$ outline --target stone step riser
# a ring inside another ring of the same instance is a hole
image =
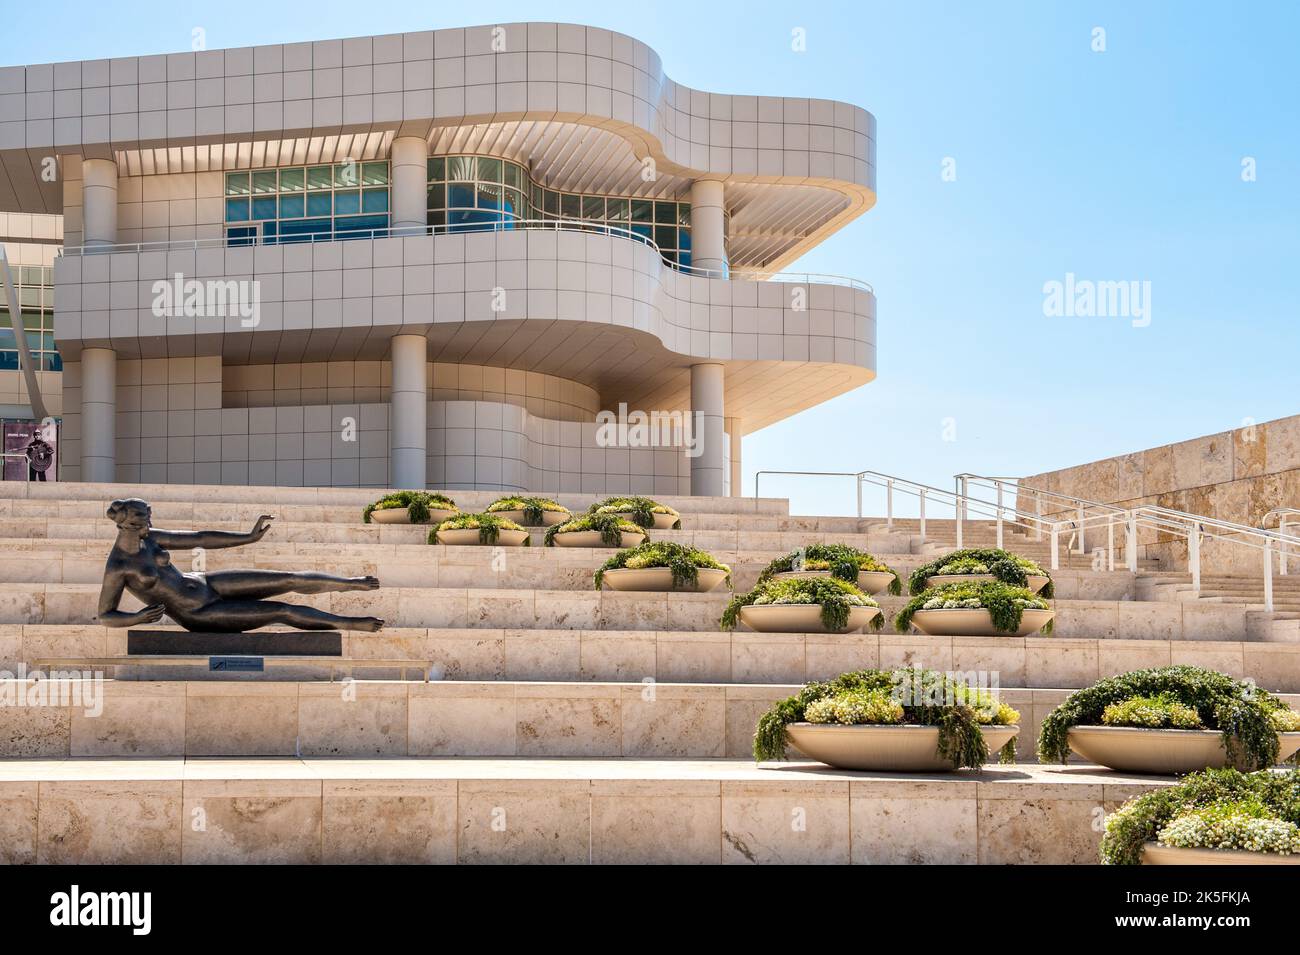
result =
[[[643,630],[716,632],[727,595],[594,592],[581,590],[384,588],[378,591],[295,596],[293,601],[348,616],[380,616],[391,627]],[[1145,603],[1133,601],[1056,600],[1055,636],[1062,638],[1144,638],[1190,640],[1251,640],[1245,608],[1204,603]],[[0,584],[0,624],[87,625],[97,613],[98,588],[90,584]],[[888,621],[907,600],[902,597],[878,597]],[[123,600],[122,609],[136,609],[138,601],[129,597]]]
[[[804,764],[758,769],[733,763],[640,761],[612,766],[598,762],[532,761],[522,771],[499,759],[452,766],[442,761],[411,762],[400,780],[391,778],[383,764],[363,763],[339,770],[318,761],[272,760],[187,778],[183,762],[144,773],[127,761],[99,765],[95,775],[53,775],[47,764],[36,763],[21,781],[0,784],[0,810],[7,823],[0,861],[11,863],[578,863],[1095,864],[1101,835],[1095,819],[1166,780],[1019,766],[920,778],[842,774]]]
[[[448,680],[703,683],[736,684],[800,684],[859,669],[910,666],[983,673],[1002,686],[1083,688],[1104,677],[1141,668],[1186,664],[1218,670],[1278,692],[1300,692],[1300,647],[1293,643],[1113,639],[1087,640],[1046,637],[936,637],[890,633],[849,635],[728,633],[597,630],[512,630],[486,629],[401,629],[376,635],[344,633],[343,656],[352,659],[427,661],[435,677]],[[29,626],[0,628],[0,668],[12,674],[54,658],[60,667],[112,674],[113,668],[87,662],[126,655],[126,637],[121,630]],[[210,673],[201,657],[192,667],[121,667],[118,678],[169,680],[232,679],[303,680],[328,678],[324,669],[272,668],[261,674]],[[361,667],[358,678],[393,678],[395,672]]]
[[[479,757],[684,759],[750,758],[756,721],[773,703],[797,692],[798,686],[747,686],[585,683],[208,683],[138,683],[111,681],[100,684],[102,696],[87,709],[84,698],[72,697],[76,705],[7,707],[0,711],[0,758],[132,758],[288,756],[346,758]],[[1047,714],[1067,697],[1070,691],[1002,688],[998,697],[1021,712],[1018,759],[1034,762],[1038,728]],[[14,683],[13,691],[33,692],[30,683]],[[1294,706],[1300,698],[1285,697]]]

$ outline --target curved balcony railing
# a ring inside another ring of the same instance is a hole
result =
[[[657,252],[667,267],[687,275],[741,281],[765,281],[844,286],[874,294],[872,286],[861,280],[841,275],[733,269],[707,269],[678,263],[664,257],[653,240],[629,229],[581,220],[553,219],[522,219],[488,223],[461,223],[433,226],[308,233],[292,236],[258,236],[72,246],[63,246],[58,255],[77,256],[90,254],[164,252],[219,248],[235,248],[259,245],[291,245],[392,237],[522,231],[529,230],[611,235],[632,240],[647,246]]]

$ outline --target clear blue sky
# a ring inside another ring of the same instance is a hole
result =
[[[796,264],[797,269],[853,275],[873,283],[878,296],[878,381],[745,440],[747,488],[755,469],[881,470],[947,486],[955,471],[1020,475],[1297,413],[1300,252],[1300,69],[1295,52],[1300,6],[1290,3],[689,3],[483,2],[467,6],[429,3],[122,3],[59,3],[10,4],[0,40],[0,63],[11,64],[186,50],[193,26],[205,28],[209,48],[526,20],[561,20],[603,26],[639,37],[661,53],[668,75],[688,85],[720,92],[829,97],[863,105],[878,119],[878,206]],[[1137,329],[1126,319],[1044,317],[1042,285],[1069,272],[1086,279],[1151,281],[1152,324]],[[796,495],[796,508],[824,511],[847,505],[847,494],[820,496],[788,482],[763,489]],[[791,29],[806,29],[808,52],[791,51]],[[1242,157],[1257,160],[1257,182],[1241,181]],[[1105,28],[1107,52],[1091,52],[1091,31]],[[940,178],[945,156],[956,160],[956,182]],[[954,419],[956,441],[944,441],[944,419]]]

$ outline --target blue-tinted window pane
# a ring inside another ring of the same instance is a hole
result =
[[[474,208],[474,188],[471,184],[463,183],[449,183],[448,190],[447,207],[461,209]]]
[[[335,192],[335,215],[352,215],[360,212],[360,193],[356,190]]]
[[[304,219],[300,220],[288,221],[280,223],[280,234],[284,241],[288,241],[294,238],[301,238],[310,234],[327,233],[331,232],[331,219]]]
[[[17,351],[0,351],[0,369],[9,370],[15,370],[19,368],[19,357]]]
[[[252,218],[255,220],[276,219],[277,215],[277,200],[275,196],[255,197],[252,202]]]
[[[388,217],[384,215],[362,215],[335,220],[336,234],[346,237],[348,233],[362,233],[362,237],[370,237],[372,233],[388,229]]]
[[[279,214],[281,218],[299,218],[305,215],[305,197],[301,194],[296,195],[284,195],[280,197]]]
[[[642,223],[633,223],[631,226],[631,231],[640,237],[648,241],[652,238],[651,232],[652,228],[650,225]]]
[[[234,227],[227,229],[227,235],[228,243],[232,246],[245,246],[253,244],[256,233],[256,229],[249,227]]]
[[[690,230],[683,228],[678,228],[678,249],[688,251],[691,249]]]
[[[310,194],[307,197],[307,216],[329,216],[331,213],[331,202],[333,194],[329,192]]]
[[[237,221],[247,221],[249,218],[249,200],[246,198],[226,199],[226,221],[234,222]]]
[[[362,205],[362,211],[368,213],[386,213],[389,208],[389,191],[385,188],[369,189],[363,192]]]
[[[691,264],[691,253],[688,251],[679,251],[678,256],[678,260],[681,265],[689,268]]]
[[[52,371],[61,371],[63,367],[62,362],[61,355],[57,353],[46,353],[42,358],[42,365],[45,370]]]

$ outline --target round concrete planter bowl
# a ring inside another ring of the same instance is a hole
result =
[[[952,763],[938,756],[939,727],[915,725],[849,725],[801,723],[790,723],[786,728],[789,741],[806,756],[840,769],[898,772],[942,772],[956,770]],[[981,727],[991,757],[1020,732],[1017,725]]]
[[[860,571],[857,577],[857,587],[869,595],[874,595],[885,591],[893,580],[895,575],[886,572],[870,571]],[[813,570],[811,571],[791,571],[774,574],[772,579],[801,579],[822,578],[832,576],[829,570]]]
[[[739,619],[742,624],[754,631],[778,633],[831,633],[844,634],[863,631],[881,611],[874,607],[855,607],[850,609],[846,627],[836,630],[828,630],[821,620],[821,604],[785,604],[781,605],[750,605],[740,609]]]
[[[487,512],[494,516],[526,526],[532,526],[549,527],[571,519],[572,515],[567,511],[543,511],[541,523],[536,525],[529,525],[524,519],[524,510],[504,510]]]
[[[1300,865],[1300,856],[1272,853],[1200,848],[1186,848],[1162,846],[1155,842],[1144,843],[1141,861],[1143,865]]]
[[[505,546],[509,547],[520,546],[529,538],[528,531],[504,529],[499,530],[497,540],[489,545],[483,545],[480,539],[480,530],[475,528],[440,530],[436,532],[436,539],[439,544],[458,546]]]
[[[1068,729],[1068,742],[1071,750],[1090,761],[1114,770],[1142,774],[1177,775],[1230,765],[1219,730],[1185,729],[1158,729],[1112,726],[1075,726]],[[1279,733],[1280,747],[1278,761],[1283,761],[1300,749],[1300,732]]]
[[[674,587],[671,570],[666,567],[636,569],[620,568],[605,571],[602,577],[603,583],[613,590],[627,592],[684,592],[705,593],[715,590],[726,581],[727,571],[714,568],[697,568],[697,580],[694,584],[688,583]]]
[[[389,525],[402,524],[412,524],[408,507],[377,509],[371,512],[370,519],[372,523]],[[458,511],[452,510],[430,508],[429,513],[429,519],[423,523],[430,524],[435,524],[457,515]]]
[[[1015,633],[997,630],[994,626],[990,612],[984,609],[969,608],[965,609],[940,609],[915,611],[911,619],[912,625],[925,634],[937,636],[1009,636],[1024,637],[1037,632],[1054,618],[1054,612],[1050,610],[1027,609],[1022,612],[1021,625]]]
[[[653,529],[662,530],[670,530],[673,526],[680,518],[670,514],[653,513]],[[623,519],[637,523],[633,520],[631,511],[611,511],[603,513],[613,514]]]
[[[565,547],[607,548],[612,547],[625,549],[638,546],[646,539],[644,534],[625,531],[621,533],[621,542],[615,546],[604,543],[600,531],[590,530],[555,533],[553,540],[553,546]]]
[[[989,582],[993,582],[998,579],[990,574],[959,574],[955,575],[938,575],[927,578],[925,587],[930,588],[951,584]],[[1027,575],[1026,588],[1033,594],[1039,593],[1050,581],[1049,577],[1041,575]]]

